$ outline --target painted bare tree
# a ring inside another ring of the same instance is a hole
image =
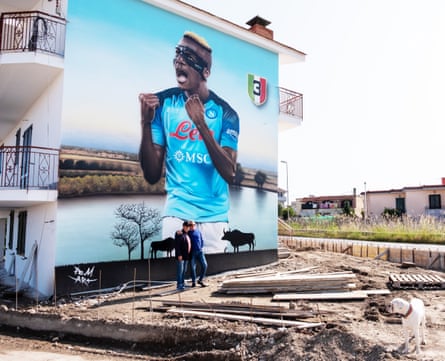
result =
[[[137,229],[134,225],[129,223],[125,221],[122,221],[114,225],[114,229],[111,234],[113,241],[114,245],[121,247],[127,247],[128,253],[128,260],[131,261],[131,254],[138,245],[140,241],[138,234]]]
[[[144,203],[139,203],[137,204],[122,204],[116,209],[115,214],[122,224],[126,224],[126,226],[122,226],[123,230],[127,229],[127,230],[128,240],[123,243],[124,246],[133,243],[129,241],[133,233],[128,230],[133,229],[136,235],[137,241],[140,245],[141,253],[140,258],[144,260],[144,245],[145,241],[160,231],[161,227],[161,217],[158,209],[146,207]]]

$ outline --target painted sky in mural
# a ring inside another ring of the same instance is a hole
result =
[[[142,92],[152,92],[177,85],[172,63],[174,48],[184,31],[193,31],[205,37],[213,49],[212,73],[208,82],[208,87],[231,104],[239,115],[241,124],[238,161],[245,166],[271,170],[276,170],[276,151],[277,147],[276,130],[278,95],[278,60],[276,55],[196,23],[138,1],[114,0],[113,7],[103,0],[93,2],[80,0],[70,3],[70,17],[68,26],[65,68],[77,70],[66,72],[65,83],[63,145],[94,146],[98,148],[137,152],[140,134],[138,94]],[[247,80],[248,74],[254,74],[266,78],[268,83],[268,101],[260,107],[255,106],[249,98]]]
[[[178,86],[173,64],[175,48],[185,31],[192,31],[204,37],[212,48],[212,67],[207,87],[228,102],[239,115],[240,127],[237,162],[249,173],[250,183],[230,190],[229,228],[255,233],[255,249],[276,249],[276,192],[278,97],[278,58],[276,54],[147,4],[142,1],[114,0],[112,7],[107,0],[88,1],[78,0],[69,2],[69,17],[66,42],[62,126],[62,159],[70,161],[71,166],[87,159],[90,164],[97,163],[94,168],[74,168],[62,163],[60,188],[66,189],[64,195],[59,188],[58,214],[61,226],[58,231],[57,265],[127,259],[125,248],[114,245],[111,235],[113,228],[118,222],[114,213],[121,204],[144,202],[147,206],[162,210],[165,200],[159,198],[159,190],[147,192],[131,187],[121,187],[125,181],[132,182],[140,170],[137,158],[141,135],[139,94],[159,91]],[[122,163],[135,168],[118,170],[120,176],[127,177],[124,181],[116,181],[116,169],[99,167],[113,161],[113,153],[128,152],[132,158]],[[267,97],[254,97],[248,81],[254,78],[267,84]],[[257,189],[253,176],[257,170],[265,171],[269,176],[265,189]],[[146,258],[150,241],[159,240],[160,234],[146,241],[140,251]],[[73,154],[68,151],[71,146],[95,150]],[[96,188],[91,192],[91,183],[83,182],[91,174]],[[102,153],[95,159],[97,149],[108,151]],[[132,259],[136,257],[140,250],[135,250]],[[256,208],[259,213],[250,212]]]

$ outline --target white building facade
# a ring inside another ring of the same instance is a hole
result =
[[[59,222],[59,167],[63,128],[63,116],[68,117],[64,108],[64,96],[71,90],[65,88],[66,53],[66,35],[68,27],[80,26],[79,18],[70,20],[68,0],[1,0],[0,5],[0,222],[0,269],[6,277],[14,277],[17,292],[26,287],[42,297],[53,296],[56,283],[56,252],[59,230],[67,225]],[[269,24],[262,19],[252,21],[250,29],[245,29],[198,9],[175,0],[141,0],[139,5],[168,12],[225,34],[261,51],[273,54],[278,60],[278,64],[304,61],[305,54],[273,40],[273,33],[265,27]],[[276,143],[279,131],[300,125],[302,118],[302,95],[291,90],[281,89],[274,84],[274,88],[269,90],[279,99],[279,112],[277,134],[269,135]],[[112,24],[112,19],[104,16],[104,23]],[[92,68],[101,64],[89,64]],[[125,52],[125,43],[120,51]],[[83,236],[79,228],[79,237]]]

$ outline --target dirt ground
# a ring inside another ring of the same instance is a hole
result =
[[[392,290],[390,295],[372,295],[364,300],[350,301],[297,301],[292,305],[297,310],[313,311],[314,317],[300,320],[306,322],[322,322],[322,327],[299,329],[293,327],[269,326],[252,322],[205,318],[189,315],[174,315],[156,310],[166,301],[184,302],[189,301],[209,303],[233,303],[257,305],[279,305],[290,308],[290,302],[272,302],[272,294],[258,295],[225,295],[217,292],[223,281],[234,277],[235,273],[227,273],[207,278],[208,287],[187,288],[185,292],[168,294],[168,289],[145,291],[130,291],[75,300],[57,300],[57,307],[52,302],[22,306],[21,312],[48,314],[57,314],[64,320],[73,319],[131,324],[154,324],[179,329],[186,337],[185,343],[179,336],[174,343],[160,347],[154,343],[144,345],[101,341],[100,334],[96,340],[87,340],[57,333],[39,334],[27,334],[21,329],[10,329],[0,325],[0,358],[18,350],[27,350],[79,356],[79,360],[270,360],[343,360],[402,360],[445,361],[445,290]],[[397,264],[311,249],[307,250],[292,250],[287,258],[281,258],[278,263],[238,272],[288,272],[313,266],[309,273],[341,272],[352,271],[357,277],[356,289],[388,289],[388,274],[412,273],[433,274],[445,277],[444,273],[412,267],[406,269]],[[400,317],[386,313],[386,306],[393,297],[411,298],[416,296],[425,302],[427,317],[426,345],[422,346],[422,353],[416,357],[413,339],[410,344],[410,352],[405,356],[399,352],[403,337]],[[4,313],[13,308],[10,301],[0,300]],[[197,334],[199,339],[190,342],[190,336]]]

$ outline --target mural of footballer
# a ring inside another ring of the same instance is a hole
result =
[[[139,157],[145,179],[151,184],[156,183],[161,177],[165,161],[167,197],[162,224],[162,238],[171,237],[182,225],[185,220],[194,219],[205,240],[205,253],[223,253],[227,243],[221,240],[224,230],[228,228],[229,194],[229,186],[232,182],[235,174],[238,144],[239,126],[239,117],[230,105],[208,88],[207,83],[212,63],[212,49],[204,38],[192,32],[185,32],[176,49],[176,54],[173,61],[178,86],[155,93],[144,93],[139,95],[142,132]]]

